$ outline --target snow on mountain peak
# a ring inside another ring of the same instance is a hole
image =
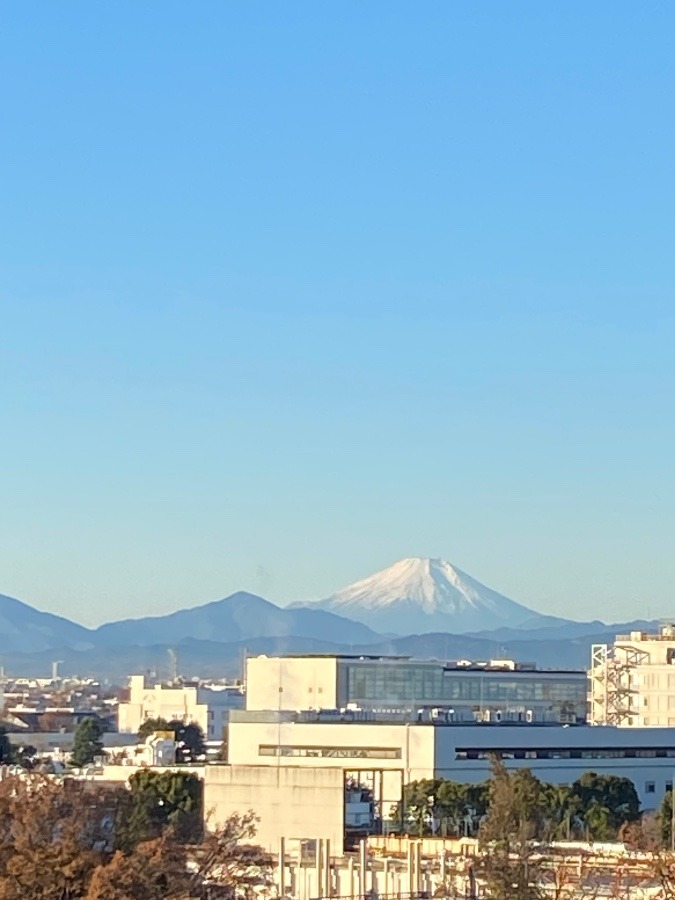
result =
[[[505,625],[516,627],[521,623],[537,617],[537,613],[488,588],[445,560],[422,557],[408,557],[387,568],[347,586],[330,597],[311,605],[330,610],[344,616],[363,622],[376,630],[404,633],[438,630],[458,633],[495,628]]]

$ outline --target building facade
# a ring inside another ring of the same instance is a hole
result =
[[[208,688],[195,685],[156,684],[149,685],[144,675],[134,675],[130,678],[129,701],[118,705],[118,727],[120,732],[136,734],[144,722],[150,719],[180,720],[185,723],[191,722],[200,726],[207,741],[222,742],[231,710],[243,708],[244,698],[241,690],[226,688]]]
[[[628,727],[675,727],[675,626],[668,624],[661,627],[657,635],[638,632],[617,636],[613,644],[598,644],[593,646],[591,667],[589,671],[589,721],[595,725],[612,725]]]
[[[482,665],[466,661],[449,664],[433,661],[419,661],[402,657],[326,656],[251,657],[247,660],[246,683],[246,710],[368,710],[377,712],[408,713],[412,718],[435,709],[438,715],[453,721],[542,721],[571,723],[585,720],[587,707],[587,675],[584,671],[542,670],[508,660],[494,660]]]
[[[402,783],[436,777],[463,783],[480,783],[490,776],[490,756],[501,757],[508,769],[528,768],[541,780],[568,785],[588,771],[631,778],[644,809],[655,809],[671,785],[675,768],[675,737],[671,728],[632,729],[548,724],[463,724],[397,721],[385,717],[344,721],[319,713],[271,713],[233,712],[229,727],[229,763],[234,766],[251,765],[319,769],[340,768],[349,773],[376,772],[380,776],[384,798],[390,802],[397,798]]]

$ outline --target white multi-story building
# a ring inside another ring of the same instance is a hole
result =
[[[587,676],[585,671],[544,669],[503,659],[477,663],[462,661],[451,663],[415,660],[406,657],[290,655],[275,657],[248,657],[246,671],[246,710],[367,710],[426,717],[433,710],[438,718],[455,722],[502,721],[575,723],[587,719]]]
[[[129,701],[120,703],[118,709],[118,728],[121,733],[137,733],[144,722],[150,719],[180,720],[185,723],[191,722],[199,725],[208,741],[222,741],[231,710],[243,708],[244,698],[240,688],[203,687],[189,684],[159,684],[149,685],[144,675],[133,675],[130,679]]]
[[[658,634],[638,632],[617,636],[613,644],[598,644],[593,646],[591,668],[589,672],[589,719],[592,724],[643,727],[675,727],[675,625],[668,624],[662,626]]]
[[[228,760],[231,765],[255,765],[275,767],[341,768],[346,772],[376,772],[383,783],[384,798],[397,798],[402,783],[436,777],[463,783],[480,783],[490,776],[490,756],[500,757],[509,769],[528,768],[541,780],[559,784],[570,784],[588,771],[631,778],[644,808],[655,809],[672,783],[675,766],[675,736],[672,729],[664,728],[626,730],[614,727],[594,728],[587,725],[465,724],[396,721],[372,718],[346,722],[317,713],[234,712],[230,721]]]

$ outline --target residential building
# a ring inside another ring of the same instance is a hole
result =
[[[244,699],[241,689],[237,688],[211,686],[207,687],[189,683],[148,684],[144,675],[132,675],[130,679],[129,700],[118,705],[118,722],[119,732],[136,734],[144,722],[150,719],[180,720],[185,723],[191,722],[199,725],[208,741],[222,742],[231,710],[243,708]]]
[[[618,635],[613,644],[597,644],[593,646],[591,667],[589,671],[589,720],[591,724],[642,727],[675,727],[675,624],[663,624],[657,635],[636,631],[626,635]]]

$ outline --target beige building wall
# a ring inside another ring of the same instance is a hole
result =
[[[338,707],[338,659],[334,657],[272,657],[259,656],[248,658],[246,662],[246,710],[289,710],[334,709]]]
[[[594,645],[590,677],[590,720],[592,724],[609,724],[638,727],[675,727],[675,627],[669,625],[663,626],[658,636],[638,632],[617,636],[613,645]]]
[[[386,787],[387,796],[395,796],[402,773],[406,782],[423,778],[433,778],[435,762],[435,730],[432,726],[401,723],[344,723],[254,722],[233,720],[229,726],[228,762],[234,766],[254,763],[274,767],[308,767],[320,769],[338,766],[345,771],[368,770],[381,770],[396,773],[396,779],[390,779]]]
[[[118,727],[120,732],[129,733],[137,733],[143,722],[149,719],[160,718],[168,720],[177,719],[198,724],[207,736],[209,731],[208,705],[198,702],[197,687],[180,687],[176,688],[159,684],[153,686],[147,685],[144,675],[133,675],[130,679],[130,693],[129,702],[118,704]]]
[[[288,840],[321,838],[330,840],[333,853],[341,854],[343,849],[344,819],[344,771],[340,768],[275,767],[248,765],[206,767],[204,779],[204,807],[208,827],[214,828],[222,824],[233,813],[242,814],[252,810],[260,819],[255,841],[269,851],[277,852],[282,836]]]

